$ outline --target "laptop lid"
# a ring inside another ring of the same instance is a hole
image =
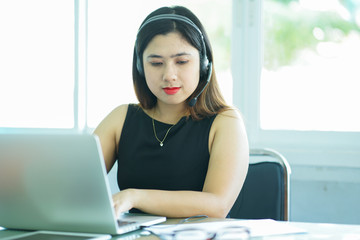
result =
[[[101,233],[117,234],[135,230],[139,224],[147,224],[145,223],[133,224],[132,227],[125,226],[119,227],[113,208],[112,198],[100,144],[98,138],[93,135],[71,134],[0,134],[0,226],[13,229],[46,230]],[[166,221],[164,217],[152,217],[146,220],[152,224]]]

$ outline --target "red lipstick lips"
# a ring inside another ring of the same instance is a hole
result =
[[[180,87],[167,87],[162,89],[164,90],[166,94],[171,95],[176,94],[180,89]]]

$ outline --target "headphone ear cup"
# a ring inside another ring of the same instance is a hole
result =
[[[204,56],[202,60],[201,58],[200,71],[200,75],[202,79],[203,77],[208,75],[207,74],[209,67],[209,61],[207,57],[205,55],[205,58]]]
[[[138,55],[137,53],[136,56],[136,66],[138,71],[141,76],[144,76],[144,72],[143,68],[142,63],[139,56]]]

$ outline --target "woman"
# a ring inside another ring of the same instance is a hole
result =
[[[113,196],[115,210],[117,214],[128,211],[135,212],[143,212],[170,217],[187,217],[197,215],[207,215],[211,217],[226,217],[240,191],[247,173],[248,165],[248,142],[243,122],[238,111],[226,104],[219,90],[213,66],[213,59],[211,47],[202,25],[196,16],[186,8],[177,6],[157,9],[146,18],[139,29],[134,49],[133,68],[133,82],[139,104],[122,105],[113,110],[100,124],[94,132],[99,138],[102,146],[107,172],[118,160],[118,184],[121,191]]]

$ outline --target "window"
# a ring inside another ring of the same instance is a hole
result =
[[[67,0],[62,1],[50,0],[18,0],[14,1],[0,1],[0,64],[1,68],[0,75],[0,127],[13,128],[74,128],[74,122],[74,45],[74,2]]]
[[[339,12],[328,10],[334,5],[346,9],[342,2],[348,1],[324,1],[258,0],[233,0],[233,48],[232,70],[234,81],[234,104],[239,107],[243,114],[248,132],[250,147],[261,147],[272,148],[285,155],[293,167],[306,166],[359,167],[360,142],[358,96],[354,93],[359,87],[359,79],[356,73],[360,55],[354,53],[359,50],[359,45],[351,42],[359,42],[359,7],[353,7],[353,20],[343,18],[342,11],[339,18]],[[353,54],[345,55],[346,46],[351,46]],[[324,10],[316,10],[321,1]],[[297,30],[292,32],[294,36],[287,32],[291,27]],[[304,32],[305,26],[317,25]],[[326,31],[334,33],[327,36]],[[338,32],[345,32],[337,37]],[[322,51],[325,45],[328,50]],[[296,101],[300,96],[300,102]],[[340,31],[335,28],[344,29]],[[299,74],[302,78],[298,80]]]
[[[359,92],[360,86],[360,80],[358,66],[360,62],[360,1],[320,0],[264,0],[263,13],[264,33],[263,37],[264,49],[264,57],[260,90],[260,127],[269,130],[303,130],[360,132],[360,96]]]

